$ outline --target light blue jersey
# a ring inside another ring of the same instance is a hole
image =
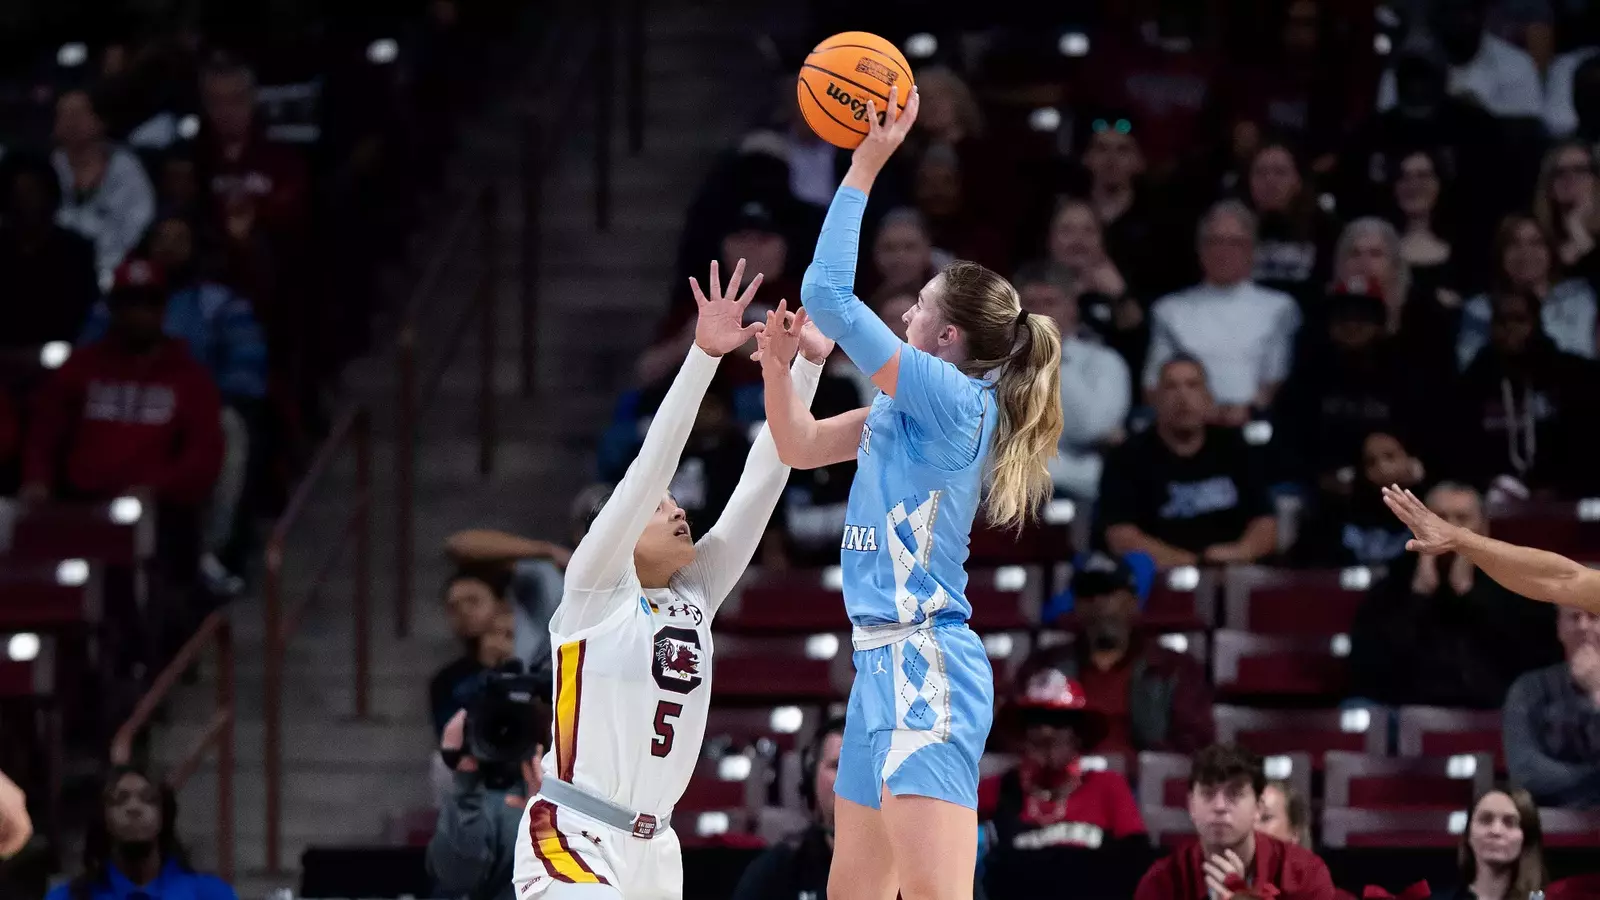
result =
[[[841,186],[831,204],[816,251],[802,285],[802,302],[821,333],[835,340],[862,372],[875,373],[899,351],[899,371],[893,398],[881,392],[873,401],[861,436],[840,551],[846,611],[854,625],[856,679],[851,694],[836,790],[840,797],[876,809],[883,791],[933,797],[973,808],[976,804],[977,766],[992,719],[993,676],[981,641],[965,626],[972,609],[965,595],[970,532],[981,503],[986,460],[1000,416],[993,384],[904,343],[852,292],[865,193]]]

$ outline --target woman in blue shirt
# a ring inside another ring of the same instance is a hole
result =
[[[993,715],[993,676],[981,641],[967,626],[966,561],[972,523],[981,504],[991,525],[1018,529],[1051,495],[1048,467],[1063,427],[1059,388],[1060,336],[1052,320],[1023,312],[1017,292],[1005,279],[972,262],[953,262],[925,285],[905,317],[907,340],[901,341],[853,292],[862,213],[873,182],[915,120],[919,100],[914,90],[903,114],[868,114],[869,129],[831,206],[801,290],[805,309],[786,317],[781,304],[760,338],[768,422],[782,460],[798,470],[857,460],[841,548],[845,605],[853,625],[855,683],[852,689],[836,790],[836,848],[829,882],[829,898],[971,898],[976,849],[978,764]],[[880,391],[870,406],[819,422],[797,401],[785,367],[808,317],[824,335],[835,340]],[[894,90],[885,108],[896,110]]]
[[[193,871],[176,837],[177,810],[173,793],[167,786],[151,780],[141,770],[119,766],[112,770],[102,794],[102,814],[88,823],[84,853],[84,870],[76,879],[51,891],[46,900],[128,900],[140,897],[167,900],[238,900],[233,888],[219,878]]]

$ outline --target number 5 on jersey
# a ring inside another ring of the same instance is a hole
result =
[[[675,738],[675,730],[673,720],[683,713],[683,704],[662,700],[658,704],[654,718],[654,728],[655,736],[652,740],[651,752],[654,757],[661,758],[667,757],[672,750]]]

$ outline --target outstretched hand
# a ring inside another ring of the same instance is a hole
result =
[[[852,154],[852,164],[866,169],[875,176],[905,139],[916,119],[920,105],[920,95],[914,85],[911,90],[911,95],[902,111],[898,106],[899,86],[890,87],[887,104],[881,116],[873,99],[867,99],[867,111],[868,133]]]
[[[791,364],[796,351],[789,338],[797,337],[798,350],[810,361],[819,365],[825,362],[834,349],[835,342],[822,334],[802,307],[793,313],[787,312],[786,300],[780,300],[778,308],[768,315],[768,321],[757,341],[757,349],[751,356],[752,361],[765,362],[768,357],[768,348],[771,344],[770,336],[779,331],[785,332],[785,340],[779,342],[780,352],[773,356],[773,364],[786,368]]]
[[[1385,504],[1412,531],[1413,537],[1407,541],[1405,549],[1427,555],[1437,555],[1458,550],[1464,532],[1462,528],[1446,522],[1426,507],[1410,490],[1392,485],[1382,488],[1382,496]]]
[[[709,356],[719,357],[737,349],[762,330],[762,323],[743,324],[744,313],[763,280],[763,274],[757,274],[741,295],[739,291],[745,268],[745,260],[740,258],[726,287],[721,284],[718,261],[711,262],[709,278],[710,295],[709,299],[695,278],[690,278],[691,289],[698,307],[698,317],[695,329],[695,344]]]

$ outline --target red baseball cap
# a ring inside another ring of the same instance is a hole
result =
[[[164,272],[156,263],[140,258],[127,258],[114,271],[111,294],[153,294],[164,299],[166,291],[166,280]]]

